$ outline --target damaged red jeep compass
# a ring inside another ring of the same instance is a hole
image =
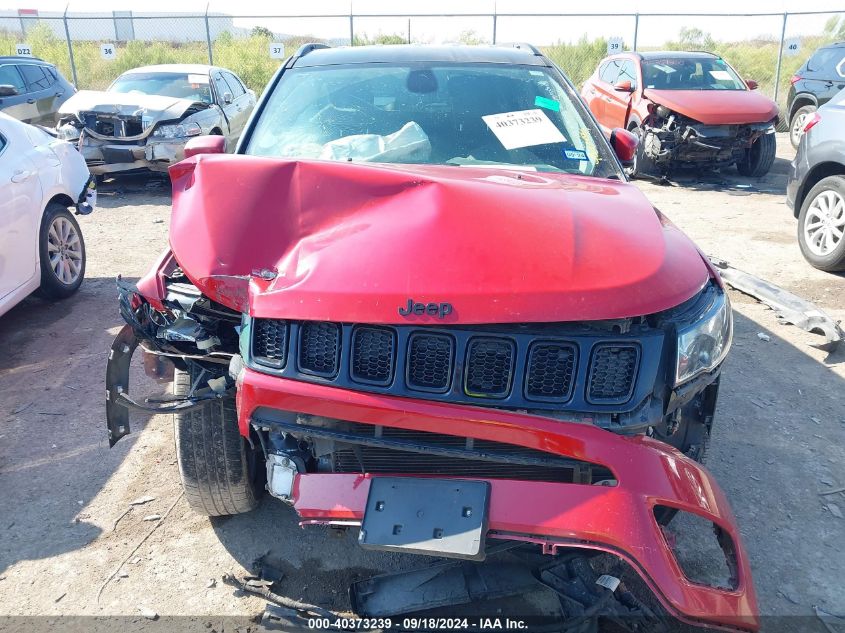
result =
[[[185,151],[189,158],[171,168],[173,203],[169,249],[136,285],[119,280],[121,313],[127,323],[112,346],[107,373],[109,439],[112,445],[129,432],[130,409],[174,413],[177,456],[187,500],[201,514],[226,515],[252,510],[263,491],[293,506],[304,524],[360,526],[359,544],[367,548],[480,561],[500,543],[529,543],[550,562],[580,551],[589,565],[595,553],[610,554],[636,572],[666,614],[689,623],[741,630],[757,629],[756,602],[746,555],[727,499],[701,463],[711,431],[721,368],[732,338],[732,310],[718,276],[693,244],[626,181],[621,163],[631,160],[636,143],[621,129],[607,142],[571,84],[551,62],[531,47],[361,47],[334,49],[308,44],[286,61],[268,86],[234,155],[223,155],[221,138],[198,138]],[[689,513],[712,523],[731,572],[725,587],[702,584],[686,577],[663,527],[676,513]],[[568,564],[549,586],[562,594],[565,616],[596,613],[611,593],[629,614],[649,610],[605,574],[582,588],[586,566]],[[148,372],[161,378],[174,370],[173,395],[139,402],[129,396],[129,363],[140,345]]]

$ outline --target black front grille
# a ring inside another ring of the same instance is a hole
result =
[[[296,380],[330,383],[341,388],[398,396],[532,411],[631,412],[650,395],[658,378],[664,337],[663,331],[644,327],[637,332],[618,333],[574,324],[450,327],[401,326],[262,319],[252,320],[251,362],[255,368]]]
[[[408,386],[412,389],[427,391],[443,392],[449,389],[454,353],[454,341],[449,335],[415,333],[410,336],[407,365],[406,369]]]
[[[323,377],[334,377],[338,374],[341,337],[341,329],[339,324],[327,322],[309,322],[302,323],[300,330],[299,354],[298,361],[300,372]]]
[[[601,344],[594,348],[590,365],[589,392],[589,400],[595,402],[621,402],[629,399],[633,388],[636,371],[639,360],[639,348],[635,345]]]
[[[466,365],[466,373],[465,390],[468,395],[499,398],[506,396],[510,390],[513,375],[515,346],[513,342],[507,339],[477,338],[470,341]]]
[[[451,476],[561,482],[591,483],[614,478],[612,472],[605,468],[586,462],[567,460],[568,464],[556,463],[555,455],[521,446],[423,431],[388,427],[380,427],[348,422],[335,422],[337,429],[363,437],[377,437],[382,440],[395,440],[414,443],[422,447],[440,447],[467,451],[466,457],[440,455],[363,444],[340,448],[332,454],[332,467],[335,472],[347,473],[396,474],[432,474]],[[471,451],[484,453],[501,461],[489,461],[476,458]],[[519,457],[548,462],[544,465],[519,463]]]
[[[530,399],[566,401],[570,399],[573,386],[577,354],[576,349],[573,345],[547,342],[532,343],[529,353],[525,389],[526,397]]]
[[[377,385],[385,385],[390,383],[393,377],[394,370],[395,342],[395,333],[390,329],[360,326],[353,331],[351,376],[354,381]]]
[[[257,363],[276,368],[281,368],[285,366],[287,354],[287,345],[288,327],[285,321],[273,319],[254,319],[253,324],[253,355]]]

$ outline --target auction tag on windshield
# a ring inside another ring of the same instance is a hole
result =
[[[115,47],[113,43],[105,43],[100,45],[100,50],[102,59],[111,60],[116,58],[116,51]]]
[[[607,41],[607,53],[612,54],[621,53],[623,49],[623,38],[618,36],[612,36]]]
[[[209,76],[201,74],[188,74],[188,83],[193,85],[194,84],[209,84]]]
[[[32,56],[32,50],[30,46],[26,43],[20,43],[16,45],[16,56]]]
[[[724,70],[711,70],[709,72],[714,79],[722,81],[726,80],[728,81],[733,80],[729,72]]]
[[[547,116],[543,110],[537,109],[531,109],[484,116],[482,118],[486,124],[506,150],[553,143],[565,142],[566,138]]]
[[[283,43],[269,43],[269,56],[274,59],[285,59],[285,48]]]

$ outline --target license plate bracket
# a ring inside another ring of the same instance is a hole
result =
[[[367,503],[359,537],[359,544],[366,549],[372,549],[476,560],[484,560],[490,489],[490,484],[485,481],[428,478],[392,477],[376,477],[371,480]]]

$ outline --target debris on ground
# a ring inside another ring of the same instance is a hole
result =
[[[216,579],[212,578],[210,579],[209,579],[206,585],[206,588],[214,588],[216,585]]]
[[[143,606],[139,606],[138,609],[142,616],[147,619],[152,620],[156,620],[160,617],[157,612],[153,610]]]
[[[841,510],[836,504],[832,503],[827,503],[826,507],[831,513],[834,517],[841,519],[845,518]]]
[[[757,332],[757,337],[761,340],[765,342],[767,342],[771,341],[771,337],[768,335],[762,332]]]
[[[64,592],[62,593],[54,599],[54,603],[57,603],[61,601],[67,594],[67,592]]]
[[[157,514],[151,514],[146,516],[141,520],[147,522],[154,521],[158,521],[161,519],[161,515]]]
[[[117,526],[121,519],[125,517],[132,509],[133,508],[129,507],[120,515],[114,520],[112,528],[112,532],[116,531]]]
[[[841,487],[830,490],[819,492],[820,495],[830,495],[838,493],[845,492],[845,487]]]
[[[148,503],[155,500],[155,497],[147,495],[148,496],[143,496],[138,498],[134,500],[129,503],[130,506],[141,505]]]
[[[845,332],[839,327],[839,322],[834,320],[815,305],[767,281],[732,267],[726,261],[710,256],[710,261],[715,266],[724,282],[733,288],[756,299],[774,310],[780,323],[792,324],[808,332],[825,336],[825,342],[813,346],[829,353],[834,351],[845,338]],[[769,337],[763,333],[758,333],[759,339],[768,341]]]

